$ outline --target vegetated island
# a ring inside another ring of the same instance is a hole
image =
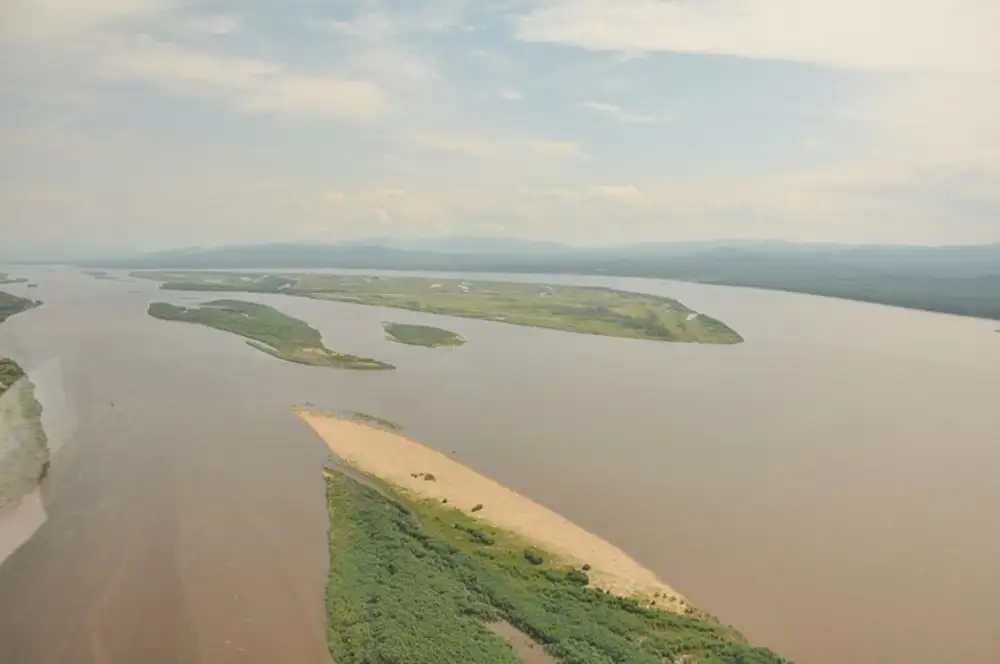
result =
[[[49,463],[49,452],[46,436],[41,423],[42,406],[36,398],[34,385],[20,366],[11,359],[0,357],[0,512],[16,503],[39,484],[47,472]],[[15,314],[42,304],[0,292],[0,324]]]
[[[24,283],[29,280],[26,278],[11,278],[8,274],[4,273],[0,273],[0,285],[15,284]]]
[[[326,595],[329,649],[337,663],[404,662],[410,664],[556,662],[583,664],[626,662],[641,664],[780,664],[787,661],[769,650],[751,647],[738,632],[692,607],[685,599],[618,548],[449,457],[395,433],[301,408],[297,411],[346,466],[329,468],[325,474],[328,507],[330,568]]]
[[[46,435],[41,424],[42,407],[35,395],[35,387],[20,366],[12,360],[0,357],[0,512],[17,503],[40,483],[47,472],[50,458]]]
[[[137,269],[202,270],[206,269],[251,270],[352,269],[495,273],[564,274],[651,278],[789,291],[975,317],[1000,320],[1000,244],[954,246],[856,245],[733,240],[698,242],[655,242],[599,248],[585,248],[504,238],[429,238],[416,244],[378,240],[357,244],[276,244],[194,248],[162,252],[113,261],[102,261],[92,264]]]
[[[457,347],[466,343],[466,339],[458,334],[441,328],[425,325],[384,322],[383,327],[388,339],[402,344],[422,346],[434,348],[439,347]]]
[[[100,270],[82,270],[83,274],[90,276],[96,279],[103,280],[126,281],[127,280],[117,276],[111,275],[104,271]]]
[[[278,293],[365,305],[388,307],[588,334],[665,341],[722,344],[742,343],[742,337],[722,322],[693,310],[670,298],[604,288],[509,282],[475,281],[418,277],[392,277],[320,274],[275,274],[208,272],[134,272],[132,276],[162,281],[161,288],[169,290]]]
[[[27,299],[15,296],[0,290],[0,324],[12,316],[41,305],[41,301]]]
[[[248,339],[248,345],[275,357],[291,362],[316,366],[361,370],[395,369],[394,365],[376,360],[337,352],[325,347],[319,332],[305,322],[282,313],[266,305],[236,300],[217,300],[201,304],[195,308],[181,307],[166,303],[151,303],[148,310],[150,316],[164,320],[196,323],[242,336]]]

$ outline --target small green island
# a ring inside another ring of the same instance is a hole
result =
[[[249,345],[274,357],[294,363],[333,368],[361,370],[380,370],[395,369],[394,365],[376,360],[337,352],[326,347],[318,330],[301,320],[282,313],[270,306],[238,300],[216,300],[191,308],[160,302],[149,304],[148,315],[163,320],[196,323],[245,337]]]
[[[690,308],[671,298],[605,288],[497,281],[325,274],[313,274],[149,271],[135,272],[131,276],[161,281],[162,289],[192,291],[228,291],[283,294],[364,305],[386,307],[588,334],[662,341],[715,344],[735,344],[744,341],[741,336],[722,322]]]
[[[117,276],[108,274],[106,271],[98,270],[82,270],[82,273],[96,279],[100,280],[123,281],[127,280]]]
[[[8,274],[4,273],[0,273],[0,285],[15,284],[25,283],[29,280],[25,278],[11,278]]]
[[[363,482],[332,468],[325,473],[329,520],[330,566],[326,596],[329,649],[338,664],[366,664],[371,662],[512,664],[537,663],[607,664],[614,661],[641,664],[782,664],[787,661],[769,650],[750,646],[737,631],[696,610],[675,613],[634,598],[616,596],[588,585],[587,566],[572,567],[518,537],[440,501],[421,499],[366,474]]]
[[[383,327],[388,339],[398,343],[435,348],[440,347],[457,347],[466,343],[466,339],[459,334],[440,328],[424,325],[384,322]]]

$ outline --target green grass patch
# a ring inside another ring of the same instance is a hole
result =
[[[749,646],[737,632],[710,619],[650,608],[638,600],[613,596],[591,587],[585,571],[561,563],[557,557],[533,548],[521,538],[435,500],[421,500],[389,486],[378,490],[333,471],[325,474],[329,516],[330,573],[326,596],[330,652],[339,664],[385,663],[436,664],[440,662],[515,663],[519,661],[513,650],[486,628],[501,619],[526,634],[560,662],[582,664],[689,662],[693,664],[779,664],[785,661],[770,651]]]
[[[317,274],[275,274],[196,272],[137,272],[132,275],[162,281],[162,288],[171,290],[232,291],[279,293],[365,305],[387,307],[589,334],[664,341],[727,344],[743,342],[742,337],[722,322],[694,311],[670,298],[604,288],[508,282],[475,281],[418,277],[393,277]]]
[[[216,300],[193,308],[181,307],[166,303],[152,303],[148,310],[149,315],[158,319],[196,323],[235,334],[247,338],[251,346],[273,356],[287,361],[316,366],[362,370],[379,369],[395,369],[393,365],[373,359],[339,353],[325,347],[319,332],[302,320],[288,316],[269,306],[237,300]]]
[[[462,345],[467,342],[462,336],[448,330],[431,326],[422,325],[385,322],[383,326],[388,338],[399,343],[428,347],[453,347]]]

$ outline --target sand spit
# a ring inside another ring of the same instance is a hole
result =
[[[478,505],[483,505],[474,515],[497,527],[517,534],[576,566],[590,565],[591,585],[621,596],[633,596],[651,600],[663,608],[682,611],[688,606],[684,598],[620,549],[545,507],[507,488],[444,454],[394,432],[298,407],[296,411],[326,443],[332,452],[349,465],[419,496],[440,500],[447,498],[449,504],[468,512]],[[425,472],[434,475],[433,482],[423,479]]]

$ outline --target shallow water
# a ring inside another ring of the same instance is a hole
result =
[[[396,372],[345,372],[283,363],[220,331],[146,317],[148,301],[198,302],[213,294],[158,292],[154,283],[97,280],[66,268],[12,269],[41,284],[27,292],[46,305],[13,318],[0,328],[0,354],[12,356],[33,374],[56,452],[41,496],[47,520],[0,568],[0,661],[12,664],[114,662],[327,662],[322,611],[326,548],[322,472],[326,449],[288,408],[296,402],[369,413],[403,424],[408,433],[450,453],[621,545],[703,608],[800,663],[1000,661],[993,620],[1000,612],[1000,532],[991,512],[998,499],[1000,339],[990,322],[784,293],[639,280],[547,276],[538,280],[609,286],[668,295],[728,323],[748,340],[739,346],[681,345],[577,335],[486,322],[269,295],[246,295],[315,324],[331,348],[397,363]],[[383,320],[440,324],[470,339],[459,349],[426,349],[387,342],[379,324]]]

